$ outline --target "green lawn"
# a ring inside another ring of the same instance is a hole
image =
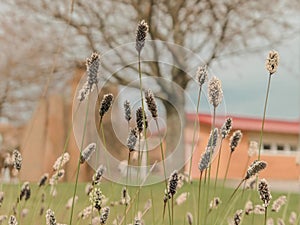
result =
[[[29,214],[24,218],[19,218],[19,224],[31,225],[34,224],[45,224],[45,214],[38,216],[41,206],[41,196],[43,192],[46,194],[45,209],[50,208],[54,210],[59,223],[69,223],[70,209],[65,208],[67,200],[72,196],[74,184],[70,183],[65,183],[57,185],[57,196],[54,198],[49,196],[49,186],[38,190],[37,186],[31,185],[32,191],[31,197],[25,204],[24,200],[18,205],[17,210],[24,208],[29,208]],[[243,209],[248,198],[251,198],[254,204],[261,204],[257,191],[246,190],[243,194],[240,190],[233,199],[228,203],[229,197],[233,191],[232,189],[225,189],[220,197],[221,188],[217,188],[216,192],[223,202],[218,209],[212,211],[207,217],[207,225],[216,224],[227,224],[228,218],[232,217],[234,213],[237,209]],[[163,199],[164,183],[144,187],[140,191],[139,197],[137,196],[136,200],[132,205],[127,217],[127,224],[129,224],[136,213],[136,208],[143,211],[145,203],[148,199],[153,199],[153,207],[147,212],[143,218],[147,224],[163,224],[162,218],[163,204]],[[184,192],[189,192],[190,194],[186,202],[179,206],[177,205],[174,206],[174,224],[182,225],[187,224],[186,219],[186,212],[192,212],[194,219],[194,224],[196,224],[197,201],[198,183],[194,181],[193,185],[186,184],[176,193],[175,198]],[[276,218],[280,217],[285,218],[286,225],[291,211],[299,212],[299,203],[300,197],[296,194],[276,193],[272,192],[273,200],[283,194],[287,195],[288,199],[288,204],[281,209],[279,213],[268,211],[268,217]],[[0,215],[11,215],[13,206],[16,201],[19,187],[18,185],[3,185],[2,189],[5,193],[5,198],[0,210]],[[82,220],[77,217],[79,212],[90,204],[88,197],[85,193],[85,188],[86,184],[79,184],[77,194],[79,198],[75,208],[75,213],[73,218],[73,224],[89,224],[90,219]],[[103,181],[100,186],[104,195],[109,199],[106,205],[110,206],[110,202],[115,202],[120,200],[122,186],[112,183]],[[249,215],[243,217],[242,224],[263,224],[264,215]],[[123,215],[124,211],[124,205],[111,206],[111,212],[107,224],[112,224],[113,219],[118,215]],[[202,194],[200,204],[200,219],[204,225],[206,197]],[[130,187],[129,190],[131,198],[134,198],[137,188]],[[168,210],[166,210],[165,224],[169,224],[168,217]],[[211,187],[210,191],[212,196],[213,188]],[[206,193],[207,189],[201,188]],[[7,224],[6,220],[3,224]]]

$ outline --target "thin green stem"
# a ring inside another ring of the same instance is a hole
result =
[[[199,179],[198,190],[198,194],[197,209],[197,214],[196,212],[197,216],[197,225],[200,225],[200,208],[201,192],[201,188],[202,176],[203,172],[201,170],[200,172]]]
[[[223,138],[221,140],[219,149],[218,154],[217,168],[215,178],[214,188],[214,192],[213,196],[215,195],[217,182],[218,178],[219,168],[221,156],[221,152],[222,148]]]
[[[171,206],[172,210],[172,219],[171,222],[172,220],[171,224],[174,225],[174,196],[173,194],[171,200],[171,204],[172,208]]]
[[[211,168],[212,162],[211,164],[213,151],[215,149],[211,148],[210,151],[209,163],[208,172],[207,192],[205,204],[205,212],[209,211],[207,209],[209,208],[208,205],[209,200],[210,188],[211,170]],[[214,140],[212,139],[214,138],[213,134],[215,126],[216,108],[217,107],[214,107],[213,112],[213,122],[211,132],[211,136],[209,146],[212,146]],[[204,224],[207,224],[207,216],[208,214],[206,213],[205,215]]]
[[[232,152],[230,152],[229,158],[227,163],[225,175],[222,186],[222,193],[224,189],[224,188],[227,178],[230,164],[232,155]]]
[[[139,186],[138,190],[136,192],[131,201],[131,205],[130,203],[128,207],[127,208],[126,213],[127,215],[131,207],[135,201],[140,192],[142,188],[142,187],[147,179],[147,178],[150,174],[156,165],[156,163],[153,164],[148,173],[144,179]],[[119,224],[120,225],[122,225],[124,221],[124,216],[123,216]]]
[[[267,224],[267,207],[265,207],[265,211],[264,224],[265,225]]]
[[[165,189],[166,190],[168,189],[168,185],[166,172],[165,165],[165,158],[163,146],[162,139],[159,126],[157,119],[155,119],[155,121],[158,133],[159,133],[160,149],[161,153],[162,161],[164,173]],[[168,206],[169,220],[170,222],[170,204],[168,200]]]
[[[130,157],[131,153],[130,155],[131,152],[129,150],[128,157],[127,165],[126,178],[126,182],[125,186],[126,190],[126,194],[128,191],[128,175],[129,171]],[[127,207],[126,196],[125,197],[125,204],[124,211],[125,225],[127,221],[127,216],[126,211]]]
[[[82,139],[81,144],[80,150],[80,154],[78,158],[77,168],[76,173],[76,178],[74,190],[73,195],[73,199],[72,203],[71,212],[70,216],[69,225],[72,225],[72,221],[74,209],[75,202],[74,200],[76,195],[78,182],[80,167],[80,156],[82,152],[84,144],[84,142],[86,131],[89,108],[90,98],[88,95],[88,98],[85,116],[84,123],[84,127]]]
[[[199,121],[198,116],[200,103],[201,95],[202,86],[201,84],[198,94],[197,104],[196,113],[196,117],[194,123],[193,134],[192,141],[191,154],[190,158],[189,167],[188,180],[190,184],[191,182],[191,175],[192,165],[194,149],[195,140],[197,124],[198,124],[197,121]]]
[[[267,107],[269,93],[271,81],[272,74],[269,74],[269,76],[267,90],[265,101],[264,108],[262,124],[261,128],[260,137],[259,145],[258,160],[260,160],[262,144],[263,140],[263,135],[265,119]]]

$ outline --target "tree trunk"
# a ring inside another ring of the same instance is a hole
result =
[[[166,166],[167,176],[176,169],[177,170],[181,170],[184,168],[185,158],[184,130],[185,126],[185,98],[184,93],[178,93],[177,91],[173,91],[169,96],[168,100],[162,101],[166,109],[167,118],[166,147]]]

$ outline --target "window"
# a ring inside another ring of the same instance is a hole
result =
[[[297,151],[297,146],[295,145],[290,145],[290,151],[295,152]]]
[[[264,143],[263,146],[263,150],[271,150],[271,144]]]
[[[277,144],[277,150],[280,151],[284,151],[284,145],[280,144]]]
[[[298,152],[298,148],[297,144],[293,143],[288,143],[278,142],[280,143],[272,142],[264,142],[262,146],[262,152],[264,152],[266,154],[284,154],[282,155],[296,154],[297,150]]]

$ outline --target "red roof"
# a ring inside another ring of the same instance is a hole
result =
[[[223,124],[225,119],[229,117],[233,118],[233,125],[234,129],[238,129],[250,131],[260,131],[261,129],[262,123],[262,119],[247,117],[233,116],[229,115],[225,116],[221,115],[223,116],[217,116],[216,121],[216,126],[221,127]],[[300,122],[298,121],[277,120],[275,119],[266,119],[265,121],[264,128],[264,132],[278,133],[299,134],[300,130]],[[212,116],[209,114],[199,114],[198,116],[200,124],[205,124],[210,125],[212,122]],[[187,120],[189,121],[193,121],[196,119],[197,115],[194,113],[187,113]]]

